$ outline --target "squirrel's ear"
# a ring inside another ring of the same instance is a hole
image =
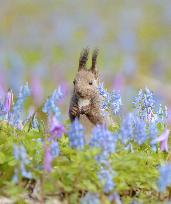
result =
[[[89,49],[90,48],[86,48],[84,49],[83,49],[80,55],[79,64],[79,66],[78,71],[82,69],[85,69],[86,67],[86,63],[88,59]]]
[[[91,70],[95,75],[99,75],[98,74],[96,66],[96,62],[99,51],[97,48],[95,49],[94,50],[92,56],[92,63]]]

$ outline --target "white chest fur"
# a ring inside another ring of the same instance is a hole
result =
[[[78,104],[79,108],[81,108],[90,104],[90,100],[88,99],[79,99]]]

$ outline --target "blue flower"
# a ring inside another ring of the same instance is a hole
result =
[[[24,98],[24,99],[29,96],[30,96],[31,92],[30,88],[29,87],[27,82],[25,85],[20,88],[20,90],[18,98],[21,98],[19,99]]]
[[[32,128],[37,129],[39,128],[39,123],[35,115],[33,117],[32,124]]]
[[[104,193],[108,193],[112,191],[115,185],[113,181],[114,173],[112,169],[107,170],[103,167],[101,167],[101,169],[99,173],[98,172],[98,177],[101,183],[104,185],[104,190],[103,188]]]
[[[14,183],[15,181],[15,184],[18,180],[19,168],[21,172],[21,174],[23,177],[31,179],[32,177],[32,173],[27,171],[25,167],[26,164],[29,164],[29,162],[27,154],[25,149],[24,146],[20,145],[21,146],[15,145],[14,144],[14,149],[13,153],[15,160],[17,160],[19,162],[19,166],[15,168],[14,173],[13,179],[12,179]],[[20,169],[19,167],[20,165]]]
[[[160,105],[158,100],[154,94],[147,88],[144,90],[140,90],[137,97],[134,98],[133,105],[137,112],[137,115],[142,119],[149,122],[153,121],[160,122],[164,122],[167,117],[167,109],[166,105],[164,108],[161,104]]]
[[[157,115],[158,113],[158,122],[165,122],[168,116],[168,111],[166,106],[163,107],[160,103],[158,109]]]
[[[120,137],[121,142],[124,144],[125,144],[129,141],[133,139],[134,123],[134,115],[131,113],[129,113],[123,120],[121,124]]]
[[[9,123],[20,129],[21,127],[21,113],[23,108],[23,104],[25,100],[31,93],[30,89],[29,88],[28,83],[25,84],[25,85],[20,88],[19,94],[17,99],[13,107],[13,109],[11,113],[9,115]]]
[[[104,110],[108,109],[110,100],[110,95],[106,89],[104,89],[104,84],[102,83],[100,83],[98,88],[99,92],[99,93],[102,97],[101,105],[101,109]]]
[[[110,93],[105,89],[104,88],[103,82],[102,84],[101,82],[98,88],[99,92],[102,97],[102,101],[101,108],[103,110],[112,110],[112,113],[116,115],[117,114],[119,113],[120,109],[120,108],[122,104],[121,96],[119,91],[113,91]]]
[[[91,193],[88,192],[82,199],[81,197],[80,204],[100,204],[101,203],[99,199],[98,195]]]
[[[146,127],[146,123],[142,120],[138,118],[135,118],[134,125],[134,133],[135,141],[140,145],[144,143],[147,139]]]
[[[141,119],[132,113],[129,113],[124,119],[122,123],[121,122],[120,135],[120,139],[122,143],[123,144],[125,145],[129,143],[127,142],[134,141],[140,145],[144,143],[147,139],[148,138],[147,131],[147,127],[145,121]]]
[[[44,105],[42,110],[43,112],[48,114],[49,115],[54,114],[56,118],[59,118],[61,114],[60,111],[60,110],[56,105],[57,101],[58,102],[61,98],[62,100],[63,94],[60,87],[58,87],[58,89],[53,92],[51,96],[47,99]]]
[[[157,124],[156,122],[152,122],[148,124],[148,129],[149,133],[148,131],[148,136],[150,139],[151,140],[155,139],[158,135],[158,131]]]
[[[81,124],[78,119],[75,119],[72,123],[70,127],[70,129],[68,133],[70,144],[70,145],[72,148],[81,149],[84,147],[85,143],[84,133],[84,129],[82,125]]]
[[[120,108],[122,104],[121,96],[119,91],[112,91],[110,98],[110,107],[114,115],[118,114],[120,110]]]
[[[117,204],[122,204],[122,202],[118,193],[115,192],[111,194],[110,193],[109,198],[110,202],[113,203],[113,202]]]
[[[164,192],[165,191],[167,187],[171,187],[171,163],[166,163],[165,165],[161,166],[160,166],[159,170],[160,176],[158,182],[157,181],[159,191],[162,192]]]
[[[104,89],[104,83],[100,83],[98,89],[101,96],[106,97],[107,97],[108,93],[107,90]]]
[[[115,147],[116,139],[118,139],[114,137],[114,134],[113,134],[107,129],[103,126],[98,125],[93,129],[92,134],[92,136],[90,142],[90,146],[92,147],[96,147],[101,149],[101,151],[100,155],[99,155],[95,158],[100,161],[103,161],[107,159],[109,155],[110,154],[115,152]]]
[[[59,151],[59,146],[57,141],[53,140],[53,142],[52,140],[50,145],[51,153],[51,154],[54,159],[56,157],[59,156],[60,150]]]

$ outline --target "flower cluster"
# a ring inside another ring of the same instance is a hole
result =
[[[79,121],[78,119],[75,119],[72,123],[70,127],[70,129],[68,133],[69,137],[70,145],[72,148],[78,149],[82,149],[84,147],[85,143],[84,133],[84,129],[82,125]]]
[[[59,148],[58,142],[54,140],[52,140],[51,139],[50,144],[46,144],[45,146],[45,150],[44,165],[44,170],[48,172],[51,172],[52,167],[51,164],[53,160],[54,159],[58,156],[59,156],[60,151]]]
[[[64,131],[64,127],[60,121],[61,119],[61,115],[60,110],[56,103],[60,101],[63,97],[64,95],[61,89],[61,87],[58,87],[58,89],[54,91],[50,97],[46,101],[42,110],[43,112],[48,114],[48,119],[49,131],[52,138],[57,137],[61,137]]]
[[[58,120],[57,120],[55,116],[51,116],[53,117],[49,117],[49,122],[48,120],[49,126],[50,131],[49,129],[49,131],[51,136],[51,138],[56,138],[54,137],[60,138],[65,130],[63,124]]]
[[[111,95],[110,96],[110,107],[114,115],[118,114],[120,110],[120,108],[122,104],[121,96],[119,91],[112,91]]]
[[[118,114],[120,111],[120,110],[122,103],[121,96],[119,91],[112,91],[110,94],[105,88],[104,90],[104,86],[103,83],[101,83],[98,88],[99,92],[102,97],[102,102],[101,109],[104,111],[105,110],[109,111],[110,109],[114,115]]]
[[[167,115],[167,107],[162,107],[161,103],[160,105],[157,99],[151,91],[147,88],[144,90],[139,90],[138,94],[139,95],[134,98],[133,105],[136,110],[137,115],[143,120],[150,122],[153,121],[162,122],[166,119]]]
[[[50,143],[47,145],[46,143],[45,148],[44,167],[44,169],[48,172],[52,171],[51,170],[51,163],[55,157],[59,155],[60,152],[58,143],[56,140],[56,138],[60,138],[65,130],[64,127],[60,121],[61,114],[59,108],[56,103],[60,101],[62,99],[64,95],[62,92],[61,87],[57,87],[59,88],[53,92],[51,96],[47,99],[42,110],[43,112],[48,114],[48,119],[49,131],[50,135],[46,142]]]
[[[128,144],[131,141],[133,141],[140,145],[144,143],[149,139],[152,142],[150,143],[153,147],[154,143],[153,140],[157,138],[158,134],[157,124],[155,122],[147,123],[143,120],[133,113],[129,113],[123,120],[121,124],[120,132],[119,133],[119,137],[121,141],[124,145]]]
[[[20,170],[21,172],[21,174],[23,177],[31,179],[32,177],[32,176],[31,172],[28,172],[25,167],[25,165],[29,164],[29,162],[26,151],[24,147],[25,146],[19,145],[21,146],[15,145],[14,144],[14,149],[13,154],[16,161],[18,161],[19,165],[19,167],[17,168],[15,168],[15,173],[13,177],[13,182],[16,183],[18,182],[18,177]]]
[[[171,163],[168,163],[162,166],[160,166],[159,170],[160,176],[158,182],[158,188],[160,192],[164,192],[165,191],[167,187],[171,187]]]
[[[8,90],[8,91],[5,97],[4,103],[0,103],[0,117],[2,121],[2,119],[4,120],[8,119],[8,113],[9,113],[13,103],[13,95],[12,90]]]
[[[56,118],[60,118],[61,113],[60,112],[59,108],[56,104],[59,100],[63,98],[63,94],[61,88],[62,87],[57,87],[59,88],[55,90],[52,94],[46,101],[42,110],[43,112],[49,114],[47,115],[52,115],[54,114]]]
[[[133,127],[134,115],[131,113],[129,113],[123,120],[121,124],[120,132],[119,136],[121,141],[123,144],[127,144],[127,142],[133,139]]]
[[[39,123],[35,115],[33,115],[32,124],[32,128],[37,129],[38,129],[39,125]]]
[[[142,120],[136,117],[135,116],[134,125],[134,136],[136,142],[138,142],[136,143],[140,145],[144,143],[147,139],[146,127],[146,123]]]
[[[29,87],[27,82],[25,85],[20,88],[19,94],[17,99],[13,107],[12,114],[10,116],[9,120],[10,124],[11,124],[19,128],[21,127],[21,110],[22,112],[24,102],[27,97],[30,96],[31,92]]]
[[[16,101],[14,105],[13,104],[13,98],[13,94],[11,90],[8,91],[5,98],[4,104],[1,104],[1,111],[0,109],[1,120],[7,120],[9,123],[17,128],[21,129],[22,127],[22,123],[21,114],[23,107],[24,102],[27,97],[31,94],[29,87],[27,82],[25,85],[20,88],[19,94]],[[13,105],[13,107],[11,106]]]
[[[98,125],[98,126],[95,127],[92,132],[92,136],[90,142],[90,146],[92,147],[96,147],[101,149],[101,151],[100,155],[98,155],[96,159],[102,162],[106,160],[110,154],[115,152],[115,147],[116,139],[118,139],[114,137],[114,133],[113,135],[108,129],[103,126]]]
[[[152,122],[148,124],[148,132],[149,130],[148,135],[150,139],[151,140],[155,139],[157,137],[158,133],[157,123],[156,122]]]
[[[114,173],[112,169],[107,169],[107,170],[103,167],[102,166],[98,175],[98,177],[100,181],[103,185],[104,187],[104,193],[108,193],[112,191],[115,185],[113,181]]]
[[[11,107],[13,102],[13,95],[12,90],[8,90],[8,91],[5,98],[3,109],[4,112],[6,113],[10,112]]]

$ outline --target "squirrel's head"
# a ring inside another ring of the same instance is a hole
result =
[[[98,92],[98,73],[96,67],[96,61],[98,53],[98,49],[96,49],[93,51],[92,58],[92,64],[90,69],[87,69],[86,67],[86,63],[88,59],[89,50],[87,47],[85,50],[84,48],[80,55],[78,72],[73,82],[74,84],[74,91],[77,96],[81,98],[92,99]]]

